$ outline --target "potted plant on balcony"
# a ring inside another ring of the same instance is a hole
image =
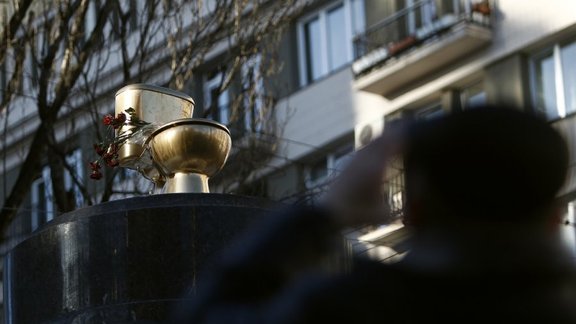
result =
[[[472,10],[473,12],[477,12],[481,14],[486,16],[490,15],[491,11],[491,8],[488,0],[483,0],[483,1],[475,3],[472,6]]]
[[[388,51],[390,56],[393,56],[407,49],[412,46],[416,43],[417,39],[414,35],[410,35],[405,38],[397,42],[393,43],[388,47]]]

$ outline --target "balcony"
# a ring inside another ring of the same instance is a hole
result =
[[[388,97],[394,97],[416,82],[442,69],[490,44],[492,37],[490,25],[493,8],[492,1],[445,1],[450,4],[442,8],[437,8],[435,0],[423,0],[401,10],[368,28],[365,33],[356,37],[354,41],[355,60],[352,67],[356,80],[357,89],[375,93]]]

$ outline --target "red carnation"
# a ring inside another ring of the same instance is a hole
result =
[[[131,108],[127,108],[124,112],[116,114],[115,118],[113,114],[108,114],[103,117],[102,121],[104,125],[117,129],[125,125],[130,126],[130,133],[123,132],[117,133],[119,131],[113,132],[108,131],[108,135],[104,141],[94,145],[94,150],[99,156],[99,158],[93,162],[89,163],[91,170],[90,178],[97,180],[102,178],[103,176],[100,170],[103,165],[111,167],[120,166],[118,152],[120,147],[124,144],[127,139],[149,123],[141,120],[135,115],[135,109]]]
[[[112,123],[114,129],[116,129],[120,127],[126,122],[127,118],[125,114],[123,113],[119,113],[115,119],[114,118],[113,125]]]
[[[110,145],[110,149],[113,154],[118,154],[119,149],[119,145],[115,143],[114,143]]]
[[[96,180],[97,180],[101,179],[103,175],[102,174],[101,172],[95,170],[94,169],[90,175],[90,178]]]
[[[119,165],[119,161],[116,159],[109,159],[111,160],[107,160],[106,162],[109,167],[115,167]]]
[[[112,124],[114,121],[114,117],[112,115],[108,114],[109,115],[104,116],[103,120],[103,124],[109,126],[107,125],[112,125]]]
[[[106,152],[104,148],[103,149],[102,145],[98,144],[94,144],[94,148],[96,152],[99,156],[101,156]]]
[[[97,161],[93,161],[95,162],[90,162],[90,168],[94,171],[98,171],[101,167],[100,163]]]
[[[123,113],[119,113],[119,115],[118,113],[115,121],[120,124],[123,124],[126,120],[127,118],[125,114]]]

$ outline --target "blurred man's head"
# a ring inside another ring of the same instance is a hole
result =
[[[538,222],[547,217],[547,212],[553,205],[555,196],[565,180],[568,162],[568,150],[562,137],[544,120],[508,107],[483,107],[416,124],[408,135],[404,159],[406,171],[407,221],[415,226],[464,220],[510,222]]]

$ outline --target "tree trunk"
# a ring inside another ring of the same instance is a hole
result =
[[[25,160],[21,167],[19,174],[14,186],[11,190],[0,213],[0,240],[4,240],[6,233],[5,234],[6,229],[17,213],[19,208],[23,202],[33,182],[41,171],[42,165],[42,158],[45,152],[45,148],[47,143],[47,134],[46,129],[42,124],[35,134],[29,149]]]

